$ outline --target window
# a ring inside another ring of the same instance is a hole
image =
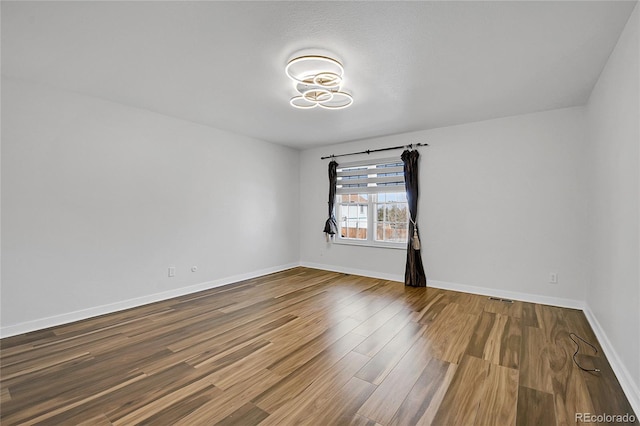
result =
[[[376,232],[375,237],[377,241],[383,241],[399,243],[407,243],[408,221],[408,206],[406,198],[406,192],[401,193],[382,193],[376,194],[376,199],[374,203],[374,209],[376,213],[374,225]]]
[[[403,163],[397,159],[382,159],[350,163],[338,166],[337,173],[337,190],[336,217],[339,231],[337,241],[343,243],[375,246],[405,248],[407,240],[409,214],[404,183]]]

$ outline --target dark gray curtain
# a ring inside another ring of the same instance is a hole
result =
[[[410,151],[406,149],[402,154],[401,158],[404,164],[404,173],[405,185],[410,215],[407,252],[407,258],[405,272],[405,286],[426,287],[426,277],[422,261],[420,247],[419,230],[417,226],[418,190],[418,182],[419,178],[418,165],[419,154],[417,150]]]
[[[334,213],[334,208],[336,193],[337,175],[337,171],[338,163],[333,160],[329,164],[328,168],[329,184],[328,216],[324,229],[324,233],[326,234],[328,239],[337,233],[337,224],[336,219]]]

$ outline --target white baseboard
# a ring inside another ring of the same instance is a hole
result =
[[[367,270],[363,270],[352,268],[308,262],[301,262],[300,266],[316,269],[362,276],[393,281],[404,282],[404,275],[395,274],[391,274]]]
[[[565,307],[575,309],[583,309],[585,305],[583,301],[538,295],[526,293],[495,289],[447,282],[434,280],[428,280],[427,286],[430,287],[462,292],[524,301],[534,303]],[[362,270],[353,268],[302,261],[300,265],[305,267],[343,273],[401,282],[404,282],[404,274],[392,274],[367,270]]]
[[[591,310],[588,304],[585,305],[584,313],[600,344],[630,404],[635,412],[636,418],[640,415],[640,390],[637,384],[633,379],[630,373],[620,358],[596,317]]]
[[[526,302],[563,307],[567,308],[584,310],[585,302],[579,300],[555,297],[539,295],[521,292],[489,288],[441,281],[433,280],[428,280],[427,286],[442,289],[482,295]]]
[[[299,262],[287,264],[218,279],[172,290],[90,308],[16,324],[7,326],[0,327],[0,337],[3,338],[70,323],[102,315],[116,312],[189,294],[269,274],[299,266]]]

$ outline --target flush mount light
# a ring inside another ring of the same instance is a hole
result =
[[[341,90],[344,76],[344,68],[340,62],[328,56],[314,55],[306,55],[294,58],[287,63],[285,70],[288,77],[294,81],[294,87],[299,94],[290,99],[290,106],[302,109],[310,109],[319,106],[326,109],[343,109],[353,104],[353,96]]]

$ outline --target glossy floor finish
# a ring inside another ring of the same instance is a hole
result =
[[[574,425],[576,413],[624,414],[633,413],[582,312],[530,303],[491,301],[487,297],[428,288],[406,288],[400,283],[303,268],[294,269],[93,319],[2,340],[1,424],[130,425],[134,424],[227,425],[347,424],[364,425]],[[574,332],[597,345],[597,354],[584,344],[579,359],[585,366],[601,368],[600,374],[580,371],[570,359],[575,347],[567,333]]]

